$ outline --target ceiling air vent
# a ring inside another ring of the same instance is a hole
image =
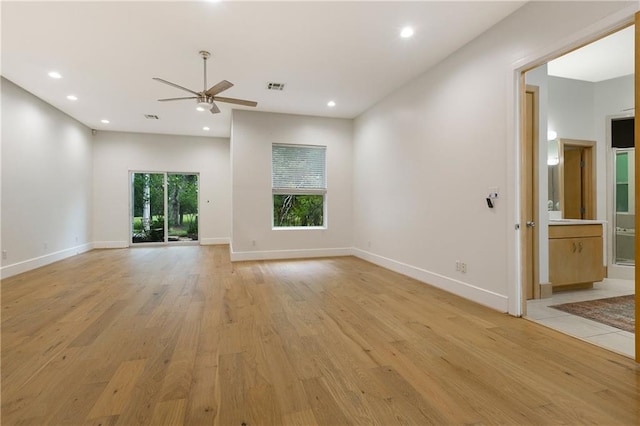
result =
[[[284,83],[280,83],[270,82],[268,83],[267,84],[267,89],[269,90],[282,91],[284,88],[285,84]]]
[[[158,120],[160,118],[156,115],[148,114],[146,114],[144,115],[146,119]]]

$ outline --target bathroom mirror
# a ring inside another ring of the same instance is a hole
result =
[[[560,201],[560,176],[559,143],[558,139],[548,140],[548,154],[547,158],[548,172],[548,198],[547,207],[550,219],[561,219],[562,217]]]
[[[548,155],[547,159],[548,171],[548,198],[547,205],[549,213],[549,219],[595,219],[596,184],[595,179],[595,141],[556,138],[548,141]]]

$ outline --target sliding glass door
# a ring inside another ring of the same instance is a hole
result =
[[[165,242],[164,209],[165,211],[164,202],[165,197],[164,190],[164,174],[156,173],[132,173],[132,215],[133,219],[132,224],[132,243]]]
[[[148,243],[163,243],[190,242],[198,240],[198,174],[192,173],[185,173],[131,172],[131,244]]]
[[[614,150],[615,157],[614,170],[615,183],[614,196],[614,239],[614,256],[616,264],[629,265],[634,265],[635,261],[635,160],[635,148],[617,149]]]
[[[168,239],[170,242],[181,241],[198,241],[198,175],[194,174],[167,174],[168,220]]]

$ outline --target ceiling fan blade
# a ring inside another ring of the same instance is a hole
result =
[[[198,95],[199,93],[186,88],[171,82],[165,80],[160,78],[153,78],[153,80],[155,80],[171,86],[182,90],[186,91],[195,95]]]
[[[220,110],[215,103],[212,103],[212,108],[211,106],[210,112],[213,114],[220,113]]]
[[[232,87],[234,87],[232,83],[226,80],[223,80],[218,83],[210,88],[204,93],[208,96],[214,96],[219,93]]]
[[[216,101],[235,104],[254,107],[257,106],[257,102],[239,99],[223,97],[217,97],[217,96],[213,98]]]
[[[180,97],[178,98],[172,98],[158,99],[158,101],[168,101],[183,100],[194,99],[198,99],[198,97]]]

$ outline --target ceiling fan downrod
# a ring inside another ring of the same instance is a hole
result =
[[[200,56],[203,58],[204,64],[204,85],[203,91],[204,93],[207,89],[207,69],[206,62],[207,64],[207,59],[211,56],[209,52],[203,50],[199,52]]]

